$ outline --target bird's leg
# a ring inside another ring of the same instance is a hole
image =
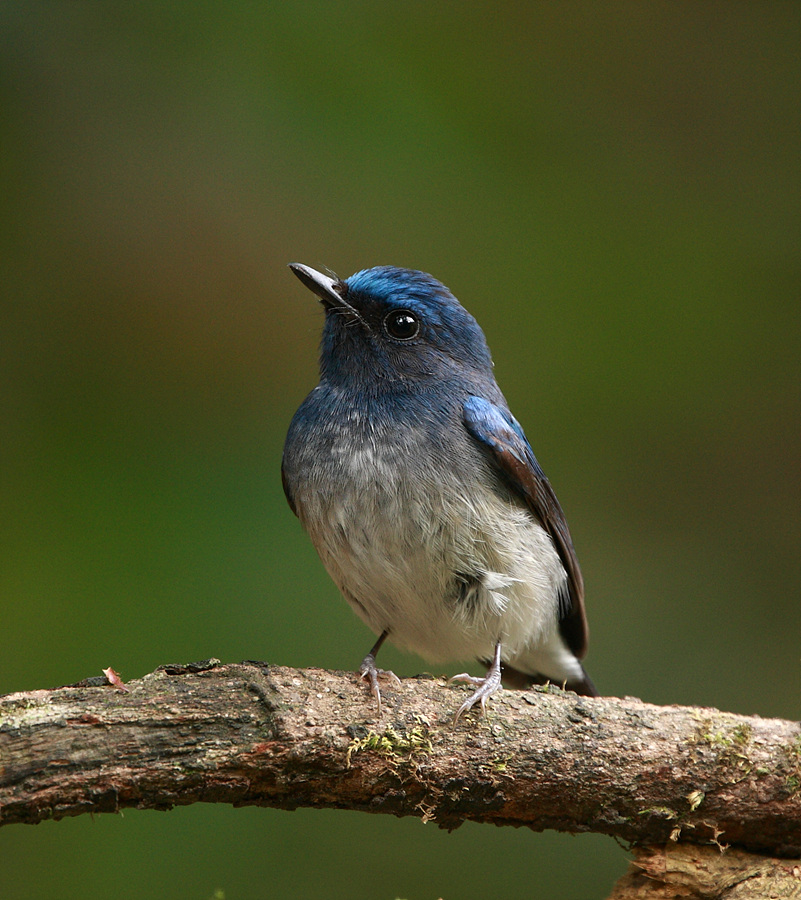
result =
[[[471,708],[480,701],[482,714],[486,712],[486,700],[501,687],[501,642],[497,641],[492,662],[484,678],[477,677],[464,673],[452,677],[450,681],[464,681],[477,685],[476,691],[463,703],[455,714],[453,721],[455,725],[462,714]]]
[[[391,671],[377,668],[375,664],[375,656],[389,634],[389,630],[384,630],[372,648],[363,660],[359,669],[360,678],[369,680],[371,692],[376,699],[378,706],[378,714],[381,715],[381,696],[378,684],[378,680],[379,676],[384,676],[390,679],[395,685],[400,686],[400,679]]]

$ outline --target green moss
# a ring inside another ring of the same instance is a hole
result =
[[[789,793],[794,794],[801,790],[801,734],[799,734],[786,746],[785,751],[787,758],[787,765],[788,773],[785,778],[785,784]]]
[[[493,762],[492,767],[495,772],[501,774],[505,772],[508,766],[509,761],[511,758],[509,755],[504,757],[497,757]]]
[[[665,806],[653,806],[637,812],[639,816],[655,816],[670,820],[674,820],[679,818],[679,814],[670,808]]]
[[[746,751],[752,737],[753,731],[752,726],[747,723],[739,723],[733,727],[728,727],[725,722],[721,720],[715,721],[711,718],[700,719],[690,743],[707,746],[716,752],[718,761],[721,765],[738,770],[741,776],[738,780],[747,776],[752,771],[753,765]]]
[[[352,740],[347,749],[347,763],[350,767],[353,754],[360,752],[373,752],[388,758],[404,757],[408,758],[421,754],[432,752],[433,748],[428,730],[423,724],[419,724],[402,733],[389,726],[381,733],[370,731],[363,737]]]
[[[725,726],[715,730],[715,724],[710,717],[699,721],[694,737],[696,743],[704,743],[716,750],[726,750],[732,748],[742,749],[747,745],[752,736],[752,726],[747,723],[740,723],[733,728],[727,730]]]
[[[705,799],[705,792],[698,790],[696,790],[689,793],[687,797],[691,812],[699,808]]]

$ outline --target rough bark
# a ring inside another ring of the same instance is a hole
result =
[[[801,900],[801,864],[797,861],[755,855],[733,848],[721,853],[718,849],[696,845],[671,843],[665,846],[637,848],[628,874],[619,880],[608,900]]]
[[[635,699],[587,699],[552,688],[501,692],[492,699],[487,717],[469,714],[454,728],[450,719],[468,687],[450,687],[441,679],[419,677],[385,689],[383,714],[353,674],[288,668],[256,663],[224,665],[211,661],[193,666],[167,666],[127,685],[127,692],[106,683],[19,693],[0,698],[0,824],[26,822],[133,807],[162,809],[200,801],[280,807],[331,807],[416,816],[452,829],[466,820],[576,832],[595,831],[640,844],[684,844],[726,846],[785,857],[801,854],[801,726],[797,723],[728,714],[712,709],[652,706]]]

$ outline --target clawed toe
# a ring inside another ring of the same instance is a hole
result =
[[[484,678],[477,677],[464,673],[452,677],[450,681],[463,681],[476,685],[477,689],[459,708],[454,717],[453,722],[454,726],[463,714],[473,707],[476,703],[480,703],[482,715],[486,712],[486,700],[501,687],[501,669],[500,656],[501,646],[499,642],[496,646],[492,664]]]
[[[363,661],[359,669],[359,675],[362,680],[368,680],[370,687],[370,691],[376,700],[378,708],[378,713],[380,716],[382,709],[381,694],[379,686],[379,677],[387,678],[395,687],[400,686],[400,680],[393,671],[380,669],[375,666],[375,659],[373,654],[368,654]]]
[[[453,724],[457,723],[462,714],[466,712],[473,707],[476,703],[480,703],[482,715],[486,712],[486,700],[499,689],[501,685],[500,677],[495,677],[492,673],[488,673],[486,678],[479,678],[459,679],[462,680],[468,680],[478,685],[476,691],[460,706],[455,715],[453,720]]]
[[[449,684],[457,681],[461,681],[477,685],[484,684],[485,678],[473,676],[468,673],[462,673],[449,678]]]

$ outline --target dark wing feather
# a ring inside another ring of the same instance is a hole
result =
[[[588,630],[584,605],[584,583],[566,520],[552,488],[536,459],[521,427],[511,414],[482,398],[470,396],[463,406],[463,420],[470,434],[491,452],[491,458],[513,490],[522,497],[552,539],[568,576],[566,595],[560,597],[560,632],[571,651],[580,659],[586,654]]]
[[[290,489],[285,467],[282,460],[281,472],[283,489],[289,506],[293,513],[297,516],[298,514],[292,493]]]

